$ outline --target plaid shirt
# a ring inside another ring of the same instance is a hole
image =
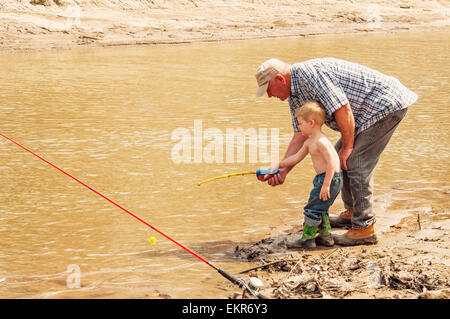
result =
[[[391,113],[408,107],[417,100],[417,95],[405,87],[395,78],[388,76],[364,66],[358,64],[332,58],[319,58],[292,65],[291,70],[291,94],[288,98],[294,131],[299,133],[298,122],[294,114],[295,110],[310,100],[320,101],[324,106],[326,111],[325,124],[334,130],[339,131],[338,126],[334,118],[333,113],[344,105],[349,104],[353,113],[355,124],[355,135],[368,128]]]

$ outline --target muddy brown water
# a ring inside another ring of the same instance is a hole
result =
[[[251,129],[278,129],[280,157],[284,153],[292,133],[287,102],[264,98],[254,99],[255,83],[253,75],[259,63],[273,56],[293,63],[317,57],[332,56],[360,63],[396,77],[420,96],[397,131],[381,159],[375,174],[375,206],[378,213],[378,231],[382,232],[404,216],[432,210],[449,218],[449,186],[448,43],[448,34],[436,32],[256,40],[187,45],[85,49],[53,52],[1,53],[0,58],[0,132],[16,140],[128,209],[165,233],[231,273],[250,268],[252,264],[232,258],[235,245],[248,245],[269,235],[277,234],[299,225],[314,174],[309,158],[294,169],[283,186],[272,188],[260,183],[252,176],[238,176],[197,186],[197,182],[214,176],[266,167],[268,163],[259,161],[251,163],[247,152],[245,161],[227,163],[225,145],[223,149],[224,163],[194,162],[194,121],[201,121],[202,130]],[[2,138],[0,150],[0,298],[139,298],[160,293],[176,298],[221,298],[230,295],[222,289],[225,280],[212,269],[157,233],[51,167]],[[191,132],[192,163],[175,163],[172,153],[178,141],[171,138],[176,128]],[[73,287],[73,269],[80,269],[80,286]],[[339,198],[332,211],[337,213],[343,206]],[[331,140],[336,141],[339,135],[327,129]],[[204,140],[200,151],[204,151],[210,141]],[[156,236],[156,243],[151,245],[150,236]]]

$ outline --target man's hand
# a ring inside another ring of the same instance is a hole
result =
[[[346,162],[353,150],[353,148],[346,148],[342,147],[339,151],[338,153],[340,161],[341,167],[342,169],[347,170],[347,164]]]
[[[283,184],[284,182],[288,171],[287,168],[281,168],[280,171],[280,173],[273,175],[265,175],[263,179],[262,180],[263,182],[267,181],[267,183],[271,186],[277,186]]]

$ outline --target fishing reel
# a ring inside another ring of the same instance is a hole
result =
[[[255,297],[259,299],[268,299],[267,297],[263,295],[259,292],[258,291],[263,285],[262,281],[257,278],[253,277],[250,280],[248,285],[244,280],[239,278],[239,279],[234,277],[223,270],[221,269],[216,269],[219,273],[230,281],[246,291]]]
[[[265,175],[275,175],[281,172],[277,169],[276,171],[272,172],[271,173],[270,169],[260,169],[256,171],[256,175],[258,180],[262,181]]]

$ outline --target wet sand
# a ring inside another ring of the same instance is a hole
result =
[[[131,0],[127,1],[83,1],[55,0],[12,1],[0,0],[0,50],[57,49],[67,49],[79,47],[96,47],[130,45],[167,44],[280,37],[300,37],[352,33],[441,30],[449,27],[449,5],[443,1],[354,1],[350,0],[336,1],[302,1],[301,4],[294,0],[268,1],[256,0],[238,1],[196,0],[171,2],[162,0],[154,1]]]

